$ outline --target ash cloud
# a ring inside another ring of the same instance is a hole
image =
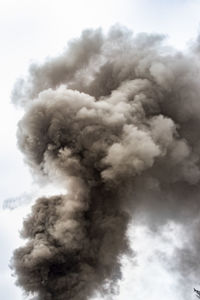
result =
[[[38,299],[56,299],[85,300],[90,298],[96,290],[109,294],[120,277],[120,258],[122,254],[131,252],[126,233],[132,216],[142,211],[145,216],[146,224],[153,230],[157,230],[170,221],[182,224],[190,224],[191,220],[198,218],[200,205],[199,200],[199,189],[200,171],[199,165],[200,147],[199,139],[200,109],[200,69],[199,56],[196,50],[183,54],[164,45],[164,36],[141,34],[134,36],[127,29],[114,26],[106,36],[99,30],[88,30],[83,32],[81,38],[71,42],[65,52],[58,57],[49,59],[42,65],[31,65],[28,78],[17,81],[13,94],[13,102],[24,107],[25,113],[18,127],[18,144],[32,170],[38,175],[59,181],[67,188],[69,194],[39,198],[34,205],[31,213],[24,222],[22,236],[28,240],[26,245],[16,250],[11,263],[17,275],[17,283],[28,293],[36,294]],[[197,248],[196,239],[191,237],[193,250]],[[194,262],[197,254],[194,250],[191,255]],[[182,271],[177,262],[176,269]],[[197,225],[191,233],[199,229]]]

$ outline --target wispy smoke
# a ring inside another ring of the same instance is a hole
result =
[[[19,124],[18,133],[18,144],[27,162],[36,174],[61,181],[68,191],[66,195],[38,199],[32,209],[31,215],[25,220],[22,235],[29,240],[25,246],[15,250],[12,263],[17,275],[17,282],[27,292],[36,294],[39,299],[68,300],[85,300],[90,298],[97,289],[103,292],[112,292],[113,286],[120,277],[120,256],[130,251],[126,235],[127,227],[135,211],[142,211],[150,228],[157,229],[171,220],[180,223],[188,224],[199,216],[200,172],[199,164],[200,148],[199,130],[200,120],[200,65],[197,48],[186,55],[163,46],[163,36],[142,34],[133,37],[130,31],[114,26],[106,37],[100,30],[83,32],[80,39],[72,41],[65,52],[57,58],[49,59],[42,65],[31,65],[28,79],[18,81],[13,93],[13,102],[24,106],[25,114]],[[190,256],[197,256],[194,229],[191,238],[193,245]]]
[[[30,203],[33,198],[34,194],[32,193],[24,193],[20,195],[15,197],[11,197],[4,200],[3,203],[2,208],[4,209],[13,210],[23,205]]]

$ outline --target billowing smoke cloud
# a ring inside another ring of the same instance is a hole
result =
[[[62,182],[69,192],[64,195],[38,199],[32,209],[32,213],[25,220],[22,235],[29,240],[27,244],[15,251],[12,263],[17,275],[17,282],[28,293],[36,294],[38,299],[68,300],[85,300],[90,298],[96,290],[112,292],[115,284],[120,277],[120,256],[130,251],[126,233],[128,225],[134,213],[144,213],[146,223],[153,230],[159,229],[170,220],[179,223],[188,224],[199,216],[200,170],[199,166],[200,148],[199,132],[200,118],[200,64],[197,50],[184,54],[163,45],[164,36],[141,34],[133,37],[130,31],[114,26],[106,36],[99,30],[84,31],[79,39],[72,41],[65,52],[58,57],[48,60],[42,65],[31,65],[27,80],[18,80],[13,93],[13,101],[25,108],[25,115],[19,123],[18,134],[18,144],[26,159],[35,174]],[[191,238],[193,244],[191,256],[196,255],[196,239],[192,229]]]

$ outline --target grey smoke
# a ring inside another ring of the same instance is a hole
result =
[[[35,195],[33,194],[35,193],[24,193],[20,195],[19,196],[7,198],[3,201],[3,206],[2,204],[3,209],[13,210],[21,206],[29,204],[32,200]]]
[[[133,216],[142,212],[145,216],[145,223],[153,230],[158,230],[170,221],[190,226],[191,221],[199,218],[200,170],[199,166],[200,148],[199,136],[200,114],[200,64],[197,44],[189,53],[178,52],[164,45],[164,36],[143,34],[133,36],[131,32],[123,28],[113,27],[106,36],[99,30],[88,30],[83,32],[81,38],[71,42],[65,52],[57,58],[49,59],[42,65],[31,65],[28,78],[17,81],[13,94],[13,102],[24,107],[25,113],[18,126],[18,144],[32,170],[38,175],[61,182],[69,194],[38,199],[24,223],[22,236],[28,240],[26,245],[16,250],[13,257],[12,264],[17,276],[17,283],[28,293],[36,294],[38,299],[69,300],[87,300],[98,290],[103,293],[112,292],[120,276],[120,256],[130,251],[126,234],[129,223]],[[200,249],[198,238],[198,226],[193,226],[191,233],[190,261],[184,260],[184,255],[180,255],[184,261],[184,266],[196,274],[195,264],[199,259],[196,249]],[[181,263],[177,263],[175,268],[182,272]]]

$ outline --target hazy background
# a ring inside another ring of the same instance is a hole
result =
[[[17,78],[25,75],[30,63],[36,61],[42,62],[46,57],[61,53],[66,46],[69,39],[79,36],[83,29],[102,27],[106,32],[115,22],[126,26],[134,32],[154,32],[161,33],[167,36],[169,44],[179,49],[185,49],[187,43],[195,39],[199,31],[200,11],[200,0],[87,0],[83,1],[79,0],[0,0],[0,34],[1,38],[0,59],[1,100],[0,135],[1,140],[0,155],[0,229],[0,299],[13,300],[22,300],[23,296],[21,290],[15,286],[9,267],[9,261],[13,251],[18,245],[24,243],[19,238],[19,231],[23,218],[29,212],[31,199],[38,194],[37,187],[33,184],[27,168],[23,163],[23,159],[16,146],[16,124],[23,112],[10,105],[10,96],[13,85]],[[182,242],[176,238],[180,229],[172,226],[159,236],[152,236],[147,229],[139,227],[130,228],[130,236],[135,251],[140,252],[137,258],[123,258],[124,264],[124,279],[120,285],[119,296],[115,296],[117,300],[133,299],[138,300],[147,298],[151,300],[176,300],[183,299],[179,294],[179,287],[174,274],[165,268],[166,263],[162,256],[162,251],[167,253],[169,259],[173,252],[173,243]],[[50,194],[54,192],[52,188],[48,187],[39,193]],[[5,202],[14,210],[3,209],[4,199],[13,199]],[[191,299],[195,298],[192,291],[193,286],[191,286]],[[16,208],[16,200],[22,204]],[[194,285],[198,288],[198,278]]]

